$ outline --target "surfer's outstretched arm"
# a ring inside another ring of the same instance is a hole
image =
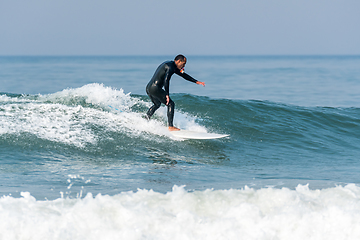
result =
[[[201,85],[205,87],[205,82],[198,81],[183,71],[177,71],[174,73],[176,73],[183,78],[191,82],[193,82],[197,84]]]

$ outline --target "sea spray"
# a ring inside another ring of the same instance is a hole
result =
[[[148,137],[148,133],[163,136],[171,137],[169,133],[163,128],[166,124],[163,119],[167,118],[164,110],[161,110],[153,120],[147,121],[142,118],[143,112],[133,111],[132,109],[135,105],[139,105],[142,109],[146,109],[150,106],[149,103],[124,93],[122,89],[118,90],[98,84],[91,84],[75,89],[67,89],[53,94],[43,95],[39,95],[35,97],[9,97],[3,94],[1,97],[2,104],[0,118],[0,133],[5,134],[22,134],[27,133],[35,135],[38,138],[65,144],[70,144],[79,147],[84,147],[88,144],[96,145],[99,140],[98,132],[121,132],[130,136],[141,136]],[[178,121],[181,122],[180,126],[195,129],[205,130],[198,125],[197,126],[192,118],[178,112]],[[110,105],[122,111],[118,111],[108,106]]]
[[[174,186],[171,192],[165,194],[141,189],[135,192],[125,192],[112,196],[98,194],[94,197],[90,192],[83,198],[74,199],[62,198],[50,201],[38,201],[27,192],[21,193],[22,198],[15,198],[8,196],[3,196],[0,200],[0,235],[2,239],[153,239],[284,239],[314,239],[319,240],[358,239],[360,235],[360,188],[352,184],[319,190],[310,190],[307,185],[299,185],[294,191],[287,188],[277,189],[271,188],[255,189],[246,187],[242,189],[193,191],[189,192],[182,187]]]

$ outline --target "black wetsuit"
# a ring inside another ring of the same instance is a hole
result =
[[[176,66],[174,61],[168,61],[163,63],[158,67],[149,83],[147,84],[146,91],[151,100],[155,104],[147,111],[147,117],[149,120],[156,110],[160,107],[161,103],[166,104],[166,95],[170,96],[169,95],[169,84],[171,76],[175,73],[180,76],[189,81],[196,83],[197,81],[189,75],[185,73],[180,71]],[[168,111],[167,113],[169,126],[173,126],[173,122],[174,112],[175,105],[169,96],[170,100],[168,106]]]

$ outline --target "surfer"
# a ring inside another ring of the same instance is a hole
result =
[[[196,80],[189,75],[184,72],[184,68],[187,61],[186,57],[182,55],[177,55],[173,61],[167,61],[161,64],[156,70],[153,76],[149,82],[146,87],[146,91],[154,105],[150,107],[146,115],[146,119],[150,119],[157,109],[160,107],[161,103],[167,105],[168,109],[167,113],[169,130],[172,131],[176,131],[181,130],[173,126],[173,121],[175,104],[174,103],[169,96],[169,85],[171,76],[175,73],[185,79],[191,82],[201,85],[205,86],[205,83]]]

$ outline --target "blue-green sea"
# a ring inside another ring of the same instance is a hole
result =
[[[360,189],[360,56],[189,56],[185,70],[190,76],[206,83],[205,87],[194,84],[174,75],[170,83],[170,96],[176,104],[174,125],[182,129],[226,134],[230,137],[213,140],[184,140],[173,137],[167,130],[166,106],[162,106],[149,122],[142,117],[152,104],[145,91],[145,87],[159,64],[174,57],[167,56],[1,56],[0,64],[0,239],[267,239],[357,239],[360,235]]]

